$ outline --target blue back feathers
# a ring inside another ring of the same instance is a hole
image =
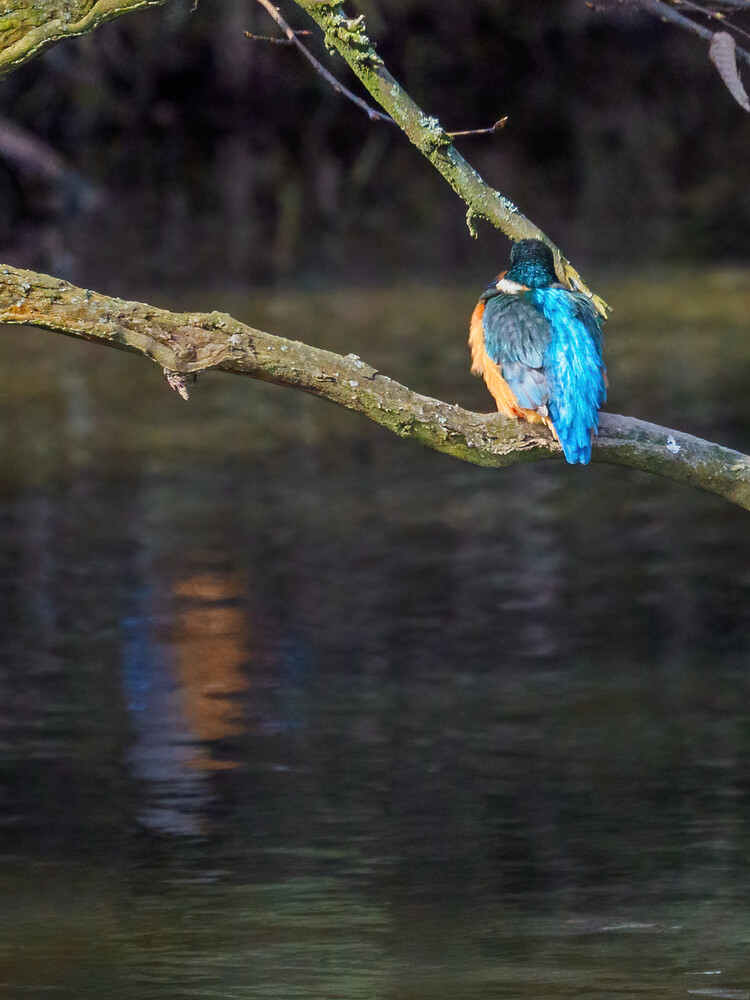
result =
[[[486,352],[498,366],[521,407],[535,410],[551,421],[569,463],[587,464],[591,458],[592,435],[598,431],[598,413],[606,398],[605,369],[602,356],[601,320],[594,306],[584,294],[569,291],[557,282],[552,253],[546,245],[537,240],[523,240],[514,244],[506,280],[526,286],[527,291],[506,294],[492,284],[482,296],[485,304],[482,320]]]
[[[572,293],[563,288],[544,288],[527,293],[550,324],[551,336],[543,363],[549,386],[549,415],[569,463],[587,464],[591,458],[592,436],[598,429],[598,413],[606,398],[606,390],[599,318],[588,298],[581,293]]]

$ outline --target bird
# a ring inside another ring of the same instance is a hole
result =
[[[469,342],[473,375],[482,376],[501,414],[548,426],[560,444],[568,464],[589,464],[593,437],[598,432],[599,412],[606,399],[607,385],[601,329],[602,320],[593,302],[583,293],[567,289],[557,278],[552,251],[539,239],[521,239],[512,245],[509,267],[484,290],[471,317]]]

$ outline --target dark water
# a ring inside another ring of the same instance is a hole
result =
[[[0,349],[5,377],[0,390],[0,997],[339,1000],[351,998],[750,998],[750,549],[747,514],[719,500],[625,470],[546,463],[500,472],[478,470],[420,449],[316,400],[227,376],[206,376],[187,405],[166,389],[156,369],[135,358],[32,331],[4,331]],[[608,341],[613,408],[748,448],[748,275],[727,273],[621,283]],[[210,300],[277,332],[357,353],[415,387],[467,405],[489,408],[481,387],[468,376],[463,326],[473,292],[405,289],[384,295],[278,296],[253,303]]]

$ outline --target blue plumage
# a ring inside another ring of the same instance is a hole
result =
[[[529,298],[513,295],[498,295],[494,284],[491,288],[493,294],[485,302],[483,318],[485,350],[490,358],[501,367],[503,377],[511,388],[520,406],[535,410],[546,405],[548,398],[548,389],[544,371],[545,358],[550,339],[550,326],[539,307]]]
[[[549,386],[549,416],[569,463],[587,464],[591,458],[592,436],[598,429],[598,413],[606,398],[605,371],[602,356],[602,343],[598,317],[594,308],[584,295],[553,287],[531,291],[532,299],[549,323],[551,334],[543,365]]]
[[[541,419],[554,429],[569,464],[590,462],[593,435],[598,431],[598,413],[606,398],[606,376],[602,355],[601,320],[591,301],[581,293],[569,291],[557,281],[552,254],[546,245],[537,240],[523,240],[513,245],[510,270],[485,291],[475,312],[475,320],[480,322],[485,358],[496,365],[506,388],[499,386],[477,352],[477,346],[472,339],[475,372],[482,373],[501,410],[530,418]]]

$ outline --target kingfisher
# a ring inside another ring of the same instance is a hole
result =
[[[557,279],[552,251],[538,239],[524,239],[513,243],[508,271],[503,272],[485,289],[472,315],[469,340],[473,374],[482,376],[501,414],[547,425],[559,442],[568,464],[586,464],[590,461],[593,437],[598,431],[598,413],[606,398],[607,378],[602,355],[601,317],[587,295],[566,289]]]

